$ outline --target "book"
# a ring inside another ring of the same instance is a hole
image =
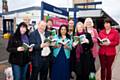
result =
[[[85,34],[79,36],[80,38],[80,43],[85,42],[83,41],[87,38],[86,37]]]
[[[75,36],[73,37],[74,41],[75,42],[80,41],[80,37],[79,36]]]
[[[62,44],[65,45],[69,43],[70,42],[69,38],[67,41],[62,40],[57,42],[60,43],[58,44]]]
[[[77,43],[83,43],[86,38],[86,36],[84,34],[79,36],[74,36],[74,42]]]
[[[98,37],[99,38],[97,38],[99,43],[104,44],[104,42],[106,42],[110,43],[110,40],[108,38],[104,38],[102,39]]]
[[[96,76],[95,73],[91,72],[89,75],[89,80],[96,80]]]
[[[44,40],[44,43],[48,42],[51,43],[51,39],[47,38]]]
[[[50,39],[49,37],[45,39],[44,42],[44,43],[48,42],[51,43],[57,41],[56,39]]]
[[[80,37],[79,36],[75,36],[73,37],[74,43],[73,41],[74,46],[75,46],[80,43]]]
[[[26,48],[24,49],[26,50],[35,46],[35,44],[32,44],[30,45],[26,43],[23,43],[22,47]]]
[[[50,32],[50,35],[54,36],[57,35],[56,32],[56,30],[52,30],[48,32]]]

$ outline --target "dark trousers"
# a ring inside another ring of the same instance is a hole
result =
[[[32,68],[31,80],[38,80],[38,75],[40,79],[41,80],[47,80],[48,68],[48,62],[44,63],[46,62],[42,63],[41,64],[39,67],[35,67],[34,64]]]
[[[103,55],[99,55],[101,67],[101,80],[111,80],[112,72],[111,67],[115,57],[115,55],[109,56]]]

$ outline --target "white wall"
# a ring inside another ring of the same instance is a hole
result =
[[[41,5],[41,1],[43,1],[58,7],[67,7],[65,8],[69,7],[72,7],[73,2],[71,1],[73,0],[63,0],[65,1],[61,0],[8,0],[9,11],[11,11],[23,8],[35,6],[40,6]]]

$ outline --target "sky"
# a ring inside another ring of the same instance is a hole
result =
[[[65,1],[61,1],[61,0],[55,0],[53,1],[53,0],[20,0],[20,2],[18,0],[7,0],[8,1],[9,11],[11,11],[11,10],[17,10],[17,9],[26,8],[26,7],[39,6],[41,5],[41,1],[47,2],[48,4],[51,4],[58,7],[67,7],[67,6],[72,6],[72,2],[69,2],[73,0],[65,0]],[[14,5],[15,3],[16,5]],[[16,5],[18,5],[16,6]],[[13,2],[14,2],[14,3]],[[71,4],[70,4],[71,3]]]
[[[100,6],[98,7],[100,7],[109,15],[115,20],[119,23],[120,26],[120,0],[94,0],[97,1],[102,1],[102,5]]]

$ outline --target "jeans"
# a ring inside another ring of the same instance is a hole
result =
[[[25,66],[21,66],[13,64],[12,63],[12,67],[14,80],[26,80],[26,71],[27,73],[28,64],[24,65]]]

